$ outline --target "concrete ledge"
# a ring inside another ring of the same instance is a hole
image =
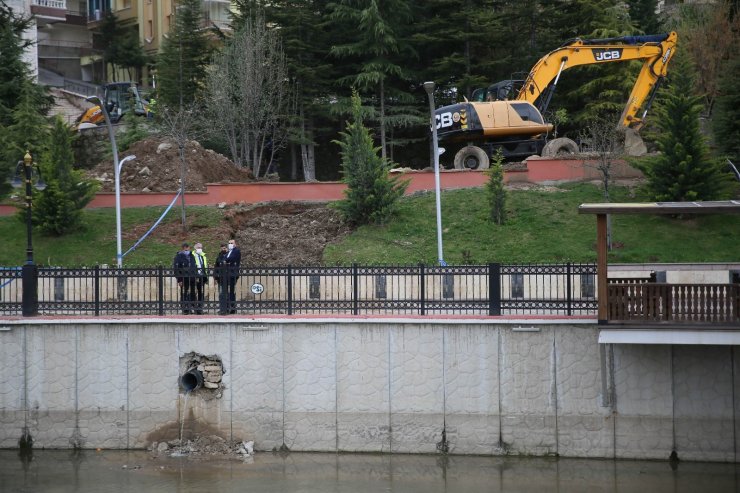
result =
[[[523,332],[538,331],[537,325],[545,324],[558,325],[583,325],[596,324],[597,320],[592,316],[549,316],[545,315],[513,316],[461,316],[457,315],[441,316],[379,316],[375,315],[361,316],[336,316],[328,317],[324,315],[310,316],[263,315],[250,317],[244,316],[227,316],[211,317],[207,316],[117,317],[105,317],[83,318],[73,316],[67,317],[39,317],[27,318],[17,317],[0,321],[0,331],[7,330],[8,326],[57,324],[66,325],[135,324],[157,324],[198,325],[219,323],[224,324],[250,324],[242,328],[246,330],[268,330],[258,323],[283,324],[304,324],[308,323],[323,324],[327,323],[342,324],[401,324],[405,323],[418,324],[448,324],[481,325],[486,324],[519,325],[518,330]]]
[[[740,329],[736,328],[735,330],[713,330],[709,329],[699,330],[671,330],[667,329],[657,330],[624,329],[622,330],[608,329],[599,331],[599,344],[640,344],[663,345],[740,345]]]

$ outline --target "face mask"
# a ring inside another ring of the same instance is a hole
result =
[[[201,248],[197,248],[199,249],[196,249],[196,253],[199,253],[197,254],[202,255],[203,251]]]
[[[234,246],[233,244],[229,244],[228,247],[229,250],[231,250],[235,247]]]

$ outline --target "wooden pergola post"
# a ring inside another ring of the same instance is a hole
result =
[[[607,279],[608,275],[607,266],[607,256],[608,252],[607,243],[607,214],[597,214],[597,286],[598,308],[598,324],[605,324],[607,321],[607,308],[608,304],[607,293]]]

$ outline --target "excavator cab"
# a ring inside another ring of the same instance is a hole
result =
[[[105,84],[103,102],[110,117],[112,123],[117,123],[126,114],[132,111],[139,116],[146,116],[148,111],[146,101],[142,99],[137,86],[135,82],[116,82],[116,83]],[[99,106],[95,106],[85,111],[78,120],[78,128],[82,128],[104,124],[105,122],[102,112]]]
[[[520,89],[524,85],[524,80],[516,80],[510,79],[501,81],[500,81],[491,85],[487,88],[479,88],[474,90],[470,102],[486,102],[508,100],[515,99]]]

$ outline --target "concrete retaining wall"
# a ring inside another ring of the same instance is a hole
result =
[[[199,432],[216,433],[226,438],[254,439],[257,450],[277,449],[283,444],[295,451],[354,451],[435,453],[445,448],[454,454],[510,454],[667,459],[674,449],[682,460],[737,461],[739,394],[736,383],[740,368],[736,347],[696,346],[598,346],[598,326],[570,321],[558,323],[455,321],[268,320],[221,321],[192,319],[155,322],[114,321],[18,322],[0,322],[0,361],[5,379],[0,389],[0,447],[16,447],[25,426],[39,448],[144,448],[154,441],[177,438],[183,414],[186,436]],[[217,357],[224,363],[223,387],[208,395],[196,392],[185,399],[178,386],[181,357],[191,352]]]

